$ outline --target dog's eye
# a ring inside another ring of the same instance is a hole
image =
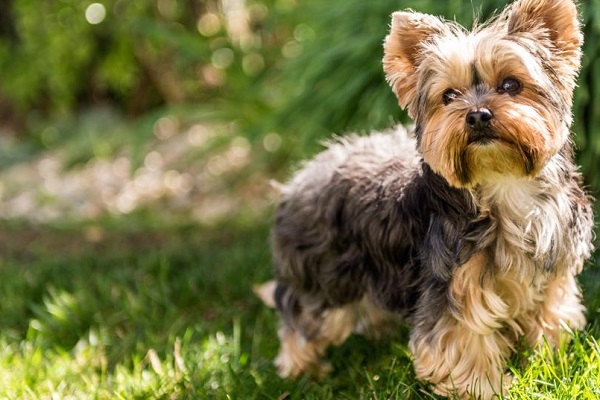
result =
[[[459,93],[457,90],[453,89],[449,89],[444,92],[442,98],[444,105],[447,105],[459,97]]]
[[[501,83],[498,88],[498,92],[501,93],[507,93],[511,95],[515,95],[521,91],[522,87],[521,83],[516,79],[512,77],[509,77],[504,79]]]

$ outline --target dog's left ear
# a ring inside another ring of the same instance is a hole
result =
[[[447,29],[445,25],[440,19],[430,15],[409,11],[393,12],[390,32],[384,42],[384,50],[383,65],[387,80],[397,97],[402,108],[406,108],[415,98],[417,81],[416,72],[422,58],[422,44],[434,36],[444,33]]]
[[[559,68],[559,74],[573,75],[573,80],[578,73],[581,63],[581,48],[583,41],[583,37],[580,26],[577,7],[573,0],[518,0],[508,9],[507,24],[508,34],[513,35],[529,37],[541,44],[546,44],[552,54],[558,58],[561,65],[552,65]]]

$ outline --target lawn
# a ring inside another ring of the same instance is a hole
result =
[[[282,179],[292,169],[285,144],[278,149],[241,138],[235,130],[204,126],[176,113],[155,117],[178,126],[169,136],[158,131],[142,149],[122,143],[112,152],[85,162],[77,161],[114,142],[114,136],[133,127],[112,124],[105,135],[96,120],[108,121],[106,114],[90,115],[92,128],[83,140],[75,133],[56,149],[39,152],[7,147],[7,153],[19,155],[0,170],[3,218],[0,224],[0,398],[15,399],[435,399],[425,384],[416,381],[407,347],[408,327],[402,327],[393,338],[376,343],[356,335],[326,355],[334,367],[331,375],[318,383],[305,378],[296,381],[280,380],[272,363],[278,351],[277,320],[274,311],[263,306],[252,292],[252,286],[270,279],[269,227],[275,202],[267,180]],[[600,391],[600,272],[591,261],[580,280],[584,288],[589,324],[587,331],[573,334],[573,341],[554,354],[544,347],[536,353],[524,347],[509,363],[515,377],[509,399],[599,399]]]
[[[334,366],[332,375],[319,383],[304,379],[294,382],[279,379],[271,362],[277,352],[276,319],[273,311],[263,307],[251,292],[251,286],[270,277],[268,234],[270,211],[253,214],[243,214],[209,227],[193,223],[170,223],[158,221],[141,212],[126,217],[101,219],[92,223],[53,224],[3,223],[1,228],[0,301],[0,398],[24,399],[433,399],[424,385],[415,381],[406,344],[408,329],[403,327],[392,340],[375,343],[355,336],[342,346],[331,350],[328,355]],[[598,274],[590,265],[583,277],[590,325],[587,331],[574,335],[572,343],[553,355],[546,350],[536,353],[525,350],[509,364],[516,377],[509,398],[520,399],[600,399],[600,349],[597,339],[600,335],[600,295]]]

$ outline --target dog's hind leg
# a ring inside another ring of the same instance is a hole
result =
[[[326,308],[321,311],[307,311],[321,309],[321,307],[301,305],[302,300],[307,303],[307,299],[300,296],[292,290],[274,281],[270,281],[254,287],[254,291],[268,306],[277,307],[282,318],[279,330],[280,348],[278,356],[275,361],[279,374],[283,377],[296,377],[304,373],[317,377],[322,376],[328,372],[331,367],[320,359],[330,345],[338,346],[342,344],[348,337],[353,332],[375,339],[394,333],[401,319],[398,314],[386,311],[378,307],[366,296],[361,300],[337,307]]]
[[[302,374],[306,374],[319,378],[328,373],[331,368],[328,363],[321,361],[322,356],[330,345],[341,345],[352,332],[355,324],[355,314],[348,306],[329,310],[322,318],[323,324],[321,328],[314,337],[305,337],[304,334],[290,326],[283,323],[279,330],[280,346],[279,354],[275,360],[279,375],[283,377],[296,377]]]
[[[358,316],[354,333],[363,335],[370,339],[378,339],[391,336],[395,334],[402,320],[401,314],[385,310],[378,306],[366,295],[360,302],[356,304],[356,308]]]
[[[275,361],[280,377],[296,377],[305,374],[318,378],[327,373],[331,369],[328,364],[321,361],[322,356],[330,345],[336,346],[342,344],[355,329],[359,318],[359,308],[358,303],[351,303],[342,306],[329,308],[316,304],[315,300],[282,285],[278,285],[275,291],[274,296],[281,321],[278,333],[280,341],[279,353]]]

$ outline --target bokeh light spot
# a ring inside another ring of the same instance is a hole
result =
[[[245,73],[249,76],[255,76],[261,72],[265,68],[265,63],[262,55],[255,53],[244,56],[242,62],[242,66]]]
[[[266,134],[263,140],[263,146],[266,151],[270,152],[274,152],[278,150],[281,146],[282,142],[282,139],[280,135],[274,132],[273,132]]]
[[[86,21],[91,24],[94,25],[101,23],[105,19],[106,15],[106,10],[103,4],[99,3],[92,3],[86,8],[85,15]]]
[[[234,61],[234,53],[231,49],[227,48],[221,48],[214,51],[211,60],[214,67],[218,69],[225,69],[229,67]]]
[[[219,17],[215,14],[211,13],[207,13],[198,19],[197,28],[198,30],[203,36],[208,37],[216,35],[221,29],[221,22]]]

